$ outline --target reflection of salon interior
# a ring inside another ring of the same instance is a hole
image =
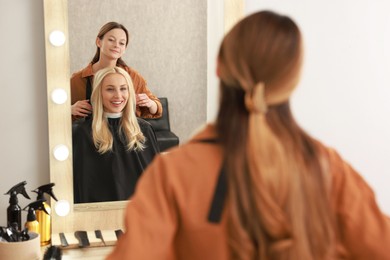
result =
[[[354,3],[354,7],[338,6],[349,10],[334,14],[334,8],[326,3],[309,4],[303,1],[294,2],[294,6],[286,2],[284,7],[272,6],[272,1],[238,0],[216,0],[192,1],[172,0],[177,8],[172,8],[169,19],[166,18],[166,0],[152,6],[143,6],[140,1],[115,1],[126,10],[140,9],[133,15],[128,15],[127,23],[131,35],[126,60],[146,77],[150,89],[159,97],[166,97],[169,103],[169,127],[182,143],[186,142],[199,127],[215,118],[218,99],[218,82],[215,75],[216,51],[225,30],[244,13],[250,13],[267,5],[296,16],[304,29],[308,57],[304,75],[311,74],[312,78],[304,77],[299,88],[306,89],[306,95],[298,90],[293,99],[293,107],[298,119],[306,123],[305,127],[314,135],[327,140],[334,146],[363,173],[373,173],[366,178],[373,186],[379,201],[385,212],[390,213],[389,193],[385,182],[378,182],[389,169],[387,161],[390,125],[379,118],[388,118],[389,108],[387,98],[390,94],[383,86],[389,85],[386,68],[390,67],[386,47],[390,39],[383,10],[389,10],[390,4],[376,0],[372,3],[373,13],[366,13],[366,7],[361,3]],[[70,122],[69,81],[70,74],[85,65],[93,54],[85,50],[94,49],[94,39],[99,28],[107,19],[124,20],[119,16],[94,16],[89,12],[109,5],[106,0],[103,5],[91,4],[91,0],[83,2],[94,6],[87,9],[80,8],[80,0],[38,0],[32,1],[10,1],[2,3],[3,61],[2,95],[3,113],[2,137],[3,151],[1,155],[2,174],[1,189],[4,193],[15,183],[26,180],[29,187],[37,187],[45,183],[55,182],[54,191],[60,202],[48,201],[52,206],[52,244],[62,246],[64,235],[70,250],[62,250],[66,259],[78,259],[88,257],[100,259],[109,252],[123,229],[123,210],[129,201],[114,201],[106,203],[89,203],[77,205],[73,203],[71,126]],[[7,195],[0,202],[0,226],[6,225],[6,211],[9,204]],[[24,206],[32,201],[20,196],[19,205]],[[363,158],[357,154],[356,149],[372,155]],[[313,16],[324,22],[312,27]],[[81,241],[85,236],[89,237],[89,247]],[[87,14],[80,15],[76,10],[89,10]],[[346,14],[354,24],[345,23]],[[329,27],[340,28],[330,34]],[[26,223],[26,215],[23,211],[22,223]],[[87,22],[93,16],[97,23]],[[97,236],[99,229],[104,242]],[[371,54],[364,51],[369,45]],[[358,88],[361,94],[352,95]],[[88,250],[74,250],[85,246]],[[335,86],[348,86],[342,90]],[[358,14],[366,14],[363,20]],[[80,28],[90,28],[90,30],[76,30]],[[75,39],[84,39],[82,44]],[[324,100],[331,100],[331,106]],[[82,231],[75,237],[75,231]],[[327,118],[325,125],[321,119]],[[376,38],[379,33],[383,38]],[[340,114],[341,107],[345,114]]]

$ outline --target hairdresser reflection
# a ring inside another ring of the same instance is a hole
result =
[[[154,132],[150,124],[141,118],[137,118],[135,114],[136,105],[136,99],[131,79],[126,71],[119,67],[101,69],[96,73],[91,96],[91,101],[93,114],[91,118],[73,124],[73,163],[74,185],[74,203],[82,203],[125,200],[132,195],[137,181],[143,171],[159,151]]]
[[[138,117],[149,118],[157,118],[162,116],[162,107],[160,102],[147,87],[146,81],[138,72],[131,68],[123,61],[122,57],[128,45],[128,30],[121,24],[114,22],[110,22],[102,26],[97,36],[96,41],[97,50],[94,57],[87,67],[73,74],[71,78],[71,102],[72,120],[84,118],[92,113],[92,107],[89,101],[91,92],[91,88],[94,74],[99,70],[108,67],[118,66],[127,71],[133,81],[133,85],[136,95],[137,108],[135,112]]]

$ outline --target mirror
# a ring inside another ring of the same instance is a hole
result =
[[[96,36],[103,25],[111,21],[118,22],[126,27],[129,33],[128,45],[122,59],[133,69],[139,72],[147,82],[148,89],[157,97],[167,97],[169,108],[169,118],[172,131],[179,136],[180,142],[185,142],[193,130],[206,121],[207,60],[207,1],[184,1],[180,0],[160,1],[147,1],[148,4],[142,4],[138,1],[106,0],[99,0],[99,5],[96,4],[96,0],[73,0],[68,2],[68,20],[70,63],[70,75],[87,67],[96,51]],[[80,151],[74,151],[76,163],[73,170],[78,173],[80,168],[76,167]],[[92,201],[97,201],[102,196],[97,196]],[[90,180],[84,183],[92,183]],[[80,174],[81,177],[87,174]],[[104,184],[108,185],[109,181]]]
[[[69,213],[65,216],[60,216],[53,211],[52,216],[52,230],[53,236],[61,232],[70,233],[76,230],[112,230],[123,228],[123,210],[128,201],[82,204],[73,205],[72,156],[71,118],[70,105],[70,88],[69,84],[70,70],[69,50],[70,46],[68,27],[68,0],[44,0],[45,23],[47,84],[50,158],[50,180],[56,184],[54,189],[58,199],[69,202]],[[159,87],[159,82],[165,80],[163,74],[153,80],[153,73],[157,73],[160,68],[164,68],[165,64],[160,62],[155,64],[152,59],[145,65],[137,64],[137,68],[145,78],[149,79],[150,88],[156,96],[164,95],[170,97],[170,110],[181,109],[176,93],[168,92],[164,93]],[[218,1],[208,0],[206,6],[206,10],[212,6],[217,7],[225,22],[225,30],[238,19],[243,12],[243,0],[222,0]],[[195,105],[207,107],[208,89],[204,90],[199,94],[187,90],[192,86],[180,86],[185,90],[183,96],[191,99],[193,95],[199,95],[200,102]],[[49,43],[49,34],[56,30],[63,32],[65,36],[65,43],[59,47]],[[51,98],[53,90],[61,89],[69,99],[64,103],[55,103]],[[58,161],[53,154],[53,150],[60,144],[68,148],[69,153],[67,157],[62,157]],[[165,2],[166,8],[159,10],[168,16],[170,9],[174,10],[177,6],[169,5],[173,2]],[[98,30],[104,22],[98,22],[97,29],[91,29],[92,37],[87,42],[93,42]],[[166,76],[171,82],[174,75],[182,73],[185,77],[186,71],[170,71]],[[191,106],[184,104],[186,113],[183,117],[194,114]],[[199,1],[177,1],[182,5],[196,5]],[[178,126],[185,123],[178,123],[181,119],[172,117],[171,122],[172,126]],[[176,133],[183,137],[181,143],[190,135],[179,129]],[[143,1],[128,0],[124,2],[140,5],[145,5]],[[213,35],[207,35],[207,48],[206,52],[210,52],[210,39]],[[114,6],[120,9],[123,4],[112,5],[110,1],[100,0],[104,3]],[[142,44],[146,44],[146,39],[140,38],[138,49],[142,49]],[[208,78],[200,81],[206,86],[211,83]],[[92,57],[95,47],[87,55],[87,61]],[[83,68],[86,64],[84,59],[79,65],[79,69]],[[160,49],[146,49],[150,52],[158,53]],[[192,57],[191,63],[196,63],[198,57]],[[209,14],[203,14],[204,19],[210,19]],[[201,64],[208,75],[206,64]],[[51,201],[52,208],[55,209],[55,201]],[[206,122],[205,112],[201,121]],[[198,29],[207,33],[207,28]],[[153,68],[149,71],[145,70],[149,66]],[[213,53],[210,57],[215,57],[217,53]],[[144,54],[139,54],[141,61]],[[132,28],[127,26],[131,34]],[[85,9],[83,15],[88,15]],[[208,53],[202,53],[206,58]],[[130,64],[130,59],[124,58]],[[170,82],[165,84],[169,88]],[[199,126],[199,122],[192,130]],[[90,19],[96,18],[89,15]],[[130,42],[129,47],[133,49]],[[180,39],[176,39],[179,44]],[[137,36],[134,41],[138,40]]]

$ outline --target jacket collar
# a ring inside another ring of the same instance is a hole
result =
[[[92,67],[92,63],[89,63],[87,67],[82,70],[82,74],[80,75],[84,78],[88,78],[86,77],[92,76],[94,75]]]

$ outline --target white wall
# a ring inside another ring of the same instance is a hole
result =
[[[390,215],[390,192],[388,188],[390,181],[390,70],[390,17],[388,13],[390,6],[389,1],[371,0],[354,1],[350,0],[337,1],[283,0],[246,0],[246,15],[258,10],[267,9],[277,11],[291,16],[299,25],[303,33],[305,45],[305,63],[301,82],[292,99],[294,113],[301,125],[310,133],[325,143],[337,149],[345,159],[351,163],[365,178],[375,191],[380,206],[386,213]]]
[[[6,209],[8,205],[9,196],[4,194],[14,185],[22,181],[27,181],[26,189],[32,199],[36,199],[36,195],[30,191],[49,182],[48,142],[46,89],[43,2],[38,0],[31,1],[19,0],[12,1],[0,0],[0,26],[1,38],[0,42],[1,58],[0,68],[1,74],[0,87],[1,91],[0,98],[0,109],[2,116],[0,132],[0,142],[1,146],[0,155],[0,226],[6,226]],[[30,201],[19,195],[19,206],[25,207]],[[23,222],[27,213],[23,213]]]
[[[207,87],[208,85],[207,94],[207,121],[210,122],[214,121],[216,117],[218,108],[218,79],[216,75],[216,67],[217,55],[221,41],[223,37],[224,33],[224,0],[207,0],[208,5],[207,38],[208,53],[207,54]]]

